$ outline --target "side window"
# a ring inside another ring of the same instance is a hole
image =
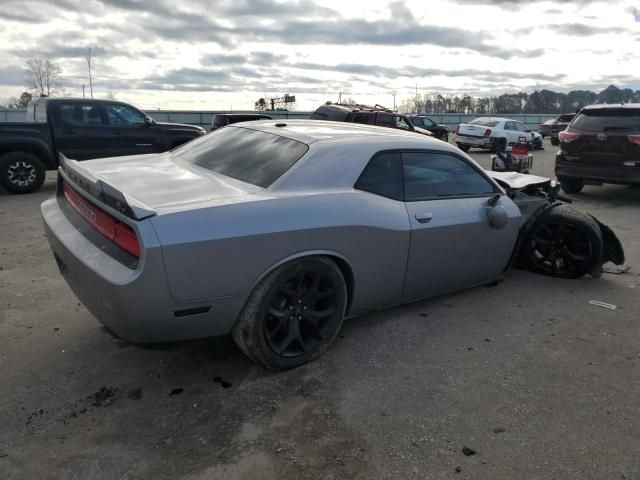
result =
[[[98,104],[72,102],[74,103],[61,103],[59,106],[59,110],[60,120],[69,125],[84,127],[99,126],[104,125]]]
[[[513,131],[511,130],[516,130],[514,123],[515,122],[505,122],[505,127],[503,129]]]
[[[145,124],[145,117],[139,112],[128,106],[120,104],[106,104],[105,108],[110,125],[127,126],[139,126]]]
[[[368,114],[354,114],[353,119],[353,123],[368,124],[369,124],[370,115]]]
[[[404,195],[405,201],[416,201],[444,197],[456,197],[465,196],[488,195],[495,193],[494,186],[475,169],[465,161],[455,156],[443,153],[431,152],[413,152],[402,154],[404,179]]]
[[[401,129],[407,130],[411,130],[410,126],[409,125],[405,120],[404,118],[398,115],[394,116],[395,122],[395,127]]]
[[[402,200],[403,196],[402,163],[401,158],[401,154],[396,152],[383,152],[375,155],[369,162],[363,171],[354,188],[397,200]]]
[[[517,130],[524,132],[525,132],[528,130],[526,126],[523,124],[519,122],[514,122],[517,128]]]
[[[423,126],[426,127],[434,127],[435,125],[435,124],[431,119],[424,117],[422,120]]]
[[[375,124],[379,126],[390,127],[395,128],[395,124],[394,117],[392,114],[386,113],[377,113],[376,115],[376,119]]]

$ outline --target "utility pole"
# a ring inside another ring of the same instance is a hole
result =
[[[396,94],[397,94],[395,90],[393,92],[392,90],[393,102],[393,110],[396,111]]]
[[[85,85],[83,82],[82,87],[82,95],[84,99],[85,97]]]
[[[88,69],[89,74],[90,92],[91,98],[93,98],[92,80],[91,67],[91,49],[90,47],[88,53],[87,57]]]

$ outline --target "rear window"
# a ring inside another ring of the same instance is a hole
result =
[[[484,118],[479,118],[470,122],[469,124],[473,125],[477,125],[489,127],[494,127],[498,125],[499,121],[495,120],[491,120]]]
[[[575,114],[565,114],[567,115],[562,115],[556,120],[559,122],[570,122],[575,116]]]
[[[274,182],[307,152],[308,146],[303,143],[277,135],[239,127],[227,127],[213,132],[201,138],[186,144],[172,151],[172,156],[181,160],[217,173],[251,184],[266,188]]]
[[[625,131],[640,130],[640,110],[624,109],[595,109],[591,110],[584,110],[576,117],[571,126],[581,130],[590,131]]]

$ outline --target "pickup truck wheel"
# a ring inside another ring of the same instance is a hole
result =
[[[458,148],[464,152],[468,152],[470,148],[468,145],[460,144],[462,143],[457,143]]]
[[[603,238],[601,230],[598,224],[592,217],[566,205],[562,205],[554,208],[540,218],[532,227],[526,238],[522,253],[525,265],[532,271],[546,275],[563,278],[578,278],[590,272],[597,268],[602,257],[603,249]]]
[[[321,356],[335,338],[342,324],[347,304],[347,290],[343,276],[335,263],[324,257],[309,257],[289,262],[277,268],[265,277],[252,292],[233,330],[233,338],[240,349],[253,360],[271,369],[289,369],[309,362]]]
[[[578,178],[564,177],[560,177],[559,180],[561,184],[562,189],[567,193],[572,194],[577,194],[581,192],[584,186],[584,180]]]
[[[43,183],[45,179],[45,167],[36,155],[26,152],[10,152],[0,158],[0,183],[4,188],[13,193],[30,193],[37,190]]]

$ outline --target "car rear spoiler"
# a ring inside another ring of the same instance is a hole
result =
[[[71,182],[77,187],[81,189],[87,194],[119,212],[129,218],[136,220],[142,220],[157,214],[155,210],[129,195],[127,195],[93,175],[90,171],[82,167],[78,161],[69,159],[61,153],[59,155],[59,169],[64,179]]]

